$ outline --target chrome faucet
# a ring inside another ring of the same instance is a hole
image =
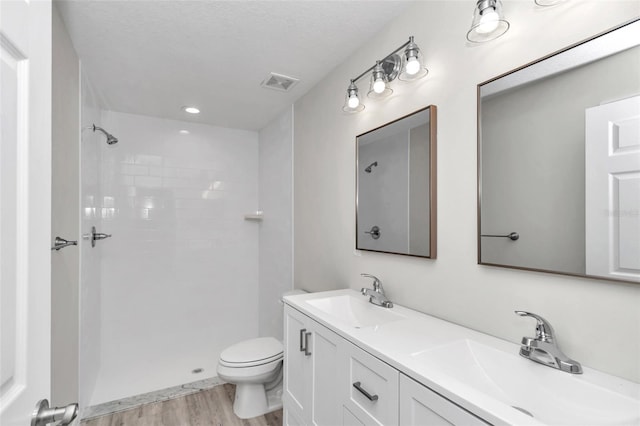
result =
[[[371,278],[373,279],[373,289],[365,288],[361,289],[362,294],[370,297],[369,302],[375,305],[387,308],[393,308],[393,303],[387,299],[383,289],[381,281],[376,277],[372,275],[363,273],[362,272],[361,276]]]
[[[559,348],[555,340],[555,333],[550,323],[543,318],[536,314],[522,311],[514,311],[518,316],[529,316],[535,318],[537,321],[535,338],[523,337],[521,342],[520,355],[533,361],[573,374],[582,374],[582,368],[580,363],[567,357]]]

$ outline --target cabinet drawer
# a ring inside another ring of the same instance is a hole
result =
[[[395,369],[359,348],[348,342],[345,346],[346,358],[346,372],[345,377],[347,381],[343,381],[342,388],[346,390],[345,407],[365,424],[398,425],[398,408],[399,372]]]
[[[448,426],[452,425],[459,426],[488,426],[488,424],[459,406],[426,387],[401,373],[400,375],[400,424],[404,426],[421,426],[425,425],[442,426]]]

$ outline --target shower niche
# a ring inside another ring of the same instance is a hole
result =
[[[356,144],[356,249],[436,259],[436,106],[432,105],[357,136]]]

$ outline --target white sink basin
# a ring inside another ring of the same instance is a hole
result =
[[[369,303],[367,298],[348,294],[343,295],[307,300],[306,303],[334,318],[355,328],[359,328],[382,325],[383,324],[404,319],[403,315],[393,311],[393,308],[383,308]]]
[[[463,339],[432,349],[411,355],[418,361],[427,363],[435,369],[462,384],[511,406],[541,422],[551,425],[640,425],[640,403],[636,400],[593,383],[589,378],[597,373],[585,371],[583,375],[570,374],[538,364],[519,356],[517,352],[511,353],[500,350],[469,339]]]

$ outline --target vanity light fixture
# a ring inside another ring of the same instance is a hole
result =
[[[190,114],[199,114],[200,112],[201,111],[197,108],[192,106],[184,106],[182,107],[183,111],[184,111]]]
[[[388,87],[387,76],[381,65],[380,61],[377,61],[371,75],[371,80],[370,89],[368,93],[368,97],[373,98],[383,98],[388,96],[392,94],[393,90]]]
[[[411,81],[419,79],[427,75],[428,71],[424,65],[421,53],[419,48],[415,43],[412,35],[409,40],[382,59],[377,61],[374,65],[363,72],[355,78],[351,80],[347,90],[343,111],[351,113],[360,112],[365,108],[358,94],[358,89],[356,82],[371,72],[370,90],[367,92],[369,98],[383,98],[390,95],[394,92],[388,85],[397,78],[404,81]],[[402,56],[398,53],[402,51]]]
[[[403,54],[403,68],[398,78],[403,81],[411,81],[419,79],[427,75],[428,71],[423,62],[421,51],[414,41],[414,37],[411,36]]]
[[[361,102],[358,95],[358,89],[353,79],[351,82],[347,90],[347,94],[345,100],[345,104],[343,107],[343,111],[351,113],[359,112],[364,110],[365,106]]]
[[[506,33],[510,26],[509,22],[505,18],[503,13],[501,0],[478,0],[476,6],[471,27],[467,34],[467,40],[473,43],[480,43],[490,41],[495,39]]]

